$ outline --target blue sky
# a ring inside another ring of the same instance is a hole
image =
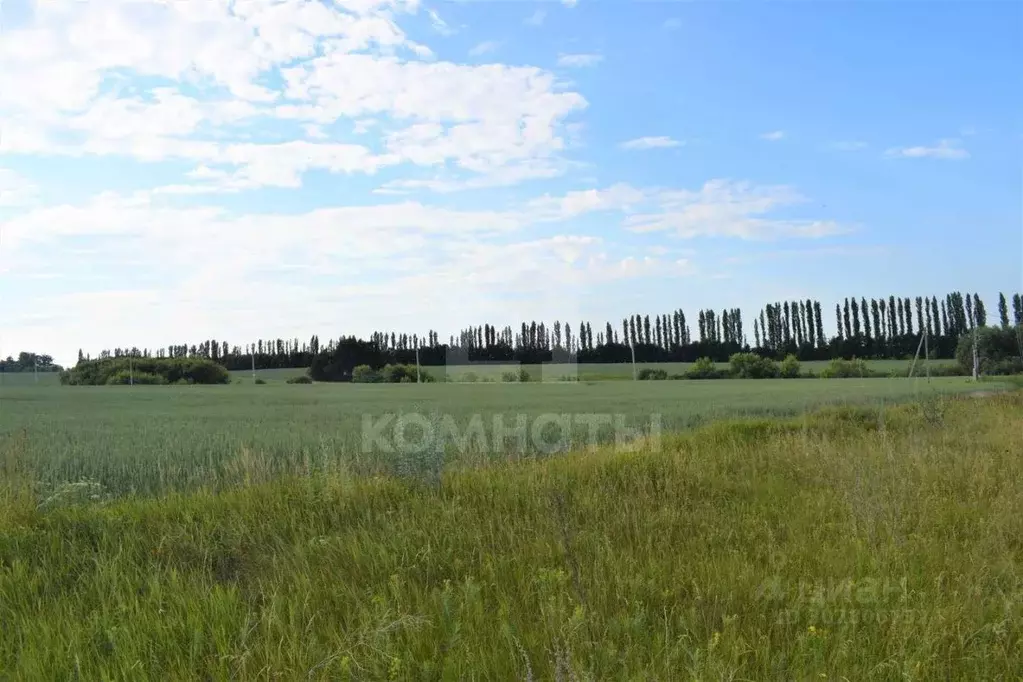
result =
[[[741,307],[748,321],[767,301],[817,297],[828,311],[842,296],[942,295],[949,290],[978,291],[993,312],[997,292],[1023,290],[1023,120],[1023,7],[1017,3],[423,2],[396,0],[181,0],[171,3],[118,0],[4,0],[0,55],[0,297],[4,302],[0,355],[31,348],[70,363],[80,346],[90,352],[127,343],[152,347],[212,337],[241,344],[257,337],[362,334],[381,329],[448,335],[469,324],[517,325],[521,319],[616,322],[629,313]]]

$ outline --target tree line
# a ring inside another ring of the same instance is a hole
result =
[[[63,368],[59,365],[55,364],[51,355],[28,352],[19,352],[17,359],[9,355],[5,360],[0,360],[0,372],[8,373],[31,372],[60,372]]]
[[[484,324],[463,329],[442,343],[438,332],[430,330],[425,335],[377,331],[364,340],[345,336],[322,343],[316,334],[303,343],[296,339],[260,339],[240,346],[214,339],[191,344],[172,344],[160,349],[117,348],[101,352],[97,359],[133,357],[177,358],[204,357],[233,370],[311,367],[343,352],[366,361],[349,365],[414,364],[417,360],[424,366],[489,362],[535,364],[549,362],[607,363],[636,362],[692,362],[702,357],[725,363],[735,352],[749,352],[779,360],[793,354],[798,360],[901,358],[914,355],[926,330],[930,358],[954,359],[959,338],[971,329],[988,326],[987,308],[979,295],[951,292],[942,297],[846,298],[835,305],[835,334],[825,335],[822,302],[812,299],[776,302],[764,306],[753,319],[753,339],[746,338],[741,309],[698,310],[694,337],[689,320],[681,308],[661,314],[633,314],[614,324],[610,320],[595,329],[589,321],[521,322],[517,328]],[[1016,293],[1009,298],[1000,293],[998,303],[998,324],[1004,328],[1023,324],[1023,295]],[[79,350],[79,363],[93,359]]]

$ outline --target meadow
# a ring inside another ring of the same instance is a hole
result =
[[[919,383],[902,380],[781,381],[602,383],[602,385],[256,386],[130,388],[4,388],[0,404],[0,679],[625,680],[852,680],[1017,679],[1023,662],[1023,396],[1018,393],[954,398],[947,393],[979,388],[956,379]],[[476,409],[661,409],[679,420],[745,411],[782,414],[838,398],[858,403],[795,416],[718,421],[665,438],[657,449],[625,452],[611,448],[522,461],[495,458],[484,466],[452,467],[437,480],[359,474],[348,468],[261,477],[259,460],[219,492],[182,474],[203,467],[215,484],[218,458],[234,458],[243,444],[276,457],[341,442],[343,412],[415,402]],[[163,494],[40,507],[32,479],[44,473],[88,473]]]
[[[542,415],[608,415],[592,439],[587,425],[573,422],[564,439],[490,437],[429,454],[434,468],[455,464],[478,465],[497,460],[534,456],[615,441],[614,419],[632,431],[672,433],[717,419],[740,416],[788,416],[836,403],[892,404],[939,394],[975,390],[977,385],[961,377],[931,379],[754,380],[490,384],[362,385],[358,384],[181,386],[87,387],[29,386],[0,388],[0,441],[27,454],[41,499],[85,494],[107,498],[133,494],[152,495],[206,487],[221,488],[242,480],[269,480],[281,476],[343,469],[361,475],[388,473],[408,464],[400,453],[363,447],[364,419],[403,412],[445,418],[464,431],[477,414],[491,435],[495,416],[510,428],[522,417],[530,430]]]

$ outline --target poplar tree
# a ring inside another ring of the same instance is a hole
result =
[[[998,306],[999,310],[1000,324],[1004,328],[1009,326],[1008,305],[1004,293],[999,293],[999,301]]]

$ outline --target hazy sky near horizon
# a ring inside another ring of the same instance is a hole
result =
[[[466,325],[590,320],[598,329],[629,314],[684,310],[694,322],[699,308],[742,308],[750,337],[752,317],[766,302],[820,298],[827,330],[834,330],[833,304],[844,296],[943,295],[949,290],[978,291],[995,315],[997,293],[1023,290],[1023,4],[1008,2],[435,2],[404,0],[4,0],[0,6],[0,356],[32,349],[71,364],[77,352],[132,345],[153,348],[211,338],[241,345],[257,338],[365,335],[377,330],[451,334]]]

